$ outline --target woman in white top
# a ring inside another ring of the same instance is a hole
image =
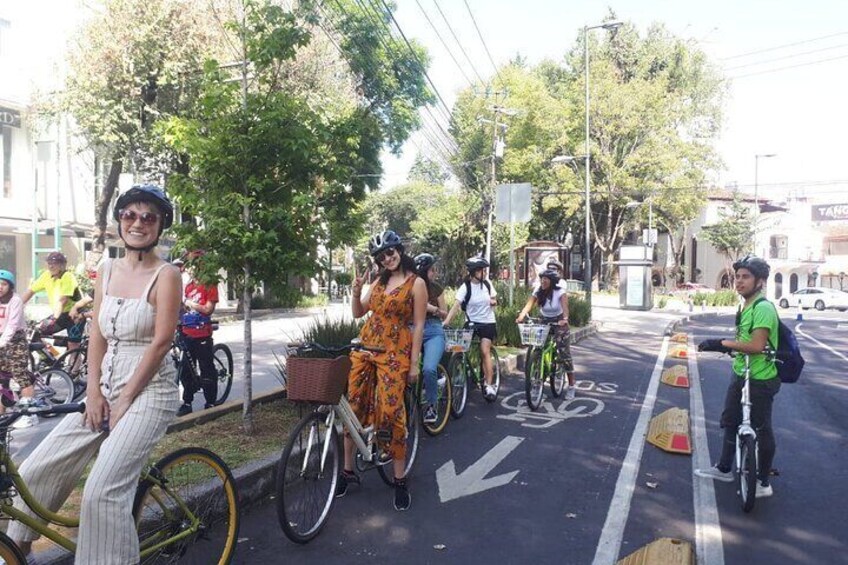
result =
[[[473,324],[475,335],[480,336],[480,348],[483,361],[483,371],[486,384],[485,393],[486,398],[491,401],[496,397],[497,391],[493,383],[493,370],[491,350],[497,334],[494,308],[497,304],[497,294],[494,288],[486,278],[486,274],[489,264],[482,256],[475,256],[465,261],[468,272],[465,282],[457,289],[454,303],[444,322],[444,326],[448,326],[460,308],[465,310],[468,321]]]
[[[543,323],[556,324],[554,337],[556,341],[558,364],[566,369],[569,386],[566,391],[565,400],[571,400],[575,398],[575,381],[572,356],[570,350],[570,336],[568,318],[569,313],[567,292],[558,285],[559,281],[558,273],[554,269],[549,269],[540,274],[540,285],[528,299],[526,304],[516,319],[516,323],[522,323],[534,306],[538,306]]]

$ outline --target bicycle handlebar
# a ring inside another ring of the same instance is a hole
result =
[[[299,352],[307,352],[311,350],[315,350],[334,355],[341,355],[346,354],[352,351],[365,351],[373,353],[383,353],[387,350],[383,347],[366,345],[357,340],[353,340],[350,344],[338,347],[334,347],[326,346],[316,342],[296,343],[290,343],[289,346],[294,348]]]

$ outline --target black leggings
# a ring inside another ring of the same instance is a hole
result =
[[[759,480],[767,479],[772,466],[776,450],[776,444],[772,426],[772,412],[773,398],[779,391],[781,383],[778,377],[766,380],[750,380],[751,425],[756,430],[759,456]],[[737,431],[742,419],[741,397],[744,380],[734,373],[727,390],[724,409],[721,418],[721,427],[725,430],[721,456],[718,466],[722,470],[732,469]]]
[[[217,395],[217,380],[213,357],[213,340],[211,336],[206,338],[192,338],[185,336],[184,340],[191,362],[197,361],[200,369],[200,382],[204,395],[206,404],[215,404]],[[183,396],[184,403],[191,404],[195,394],[198,390],[194,382],[190,382],[184,373],[181,378],[184,389]]]

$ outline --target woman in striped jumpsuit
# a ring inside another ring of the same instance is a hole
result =
[[[126,257],[104,263],[97,279],[89,349],[89,368],[86,412],[83,417],[69,415],[46,437],[19,469],[35,498],[51,510],[57,510],[73,490],[89,461],[97,456],[86,482],[82,498],[79,533],[75,563],[90,565],[123,565],[139,563],[138,537],[132,515],[133,498],[139,476],[154,446],[165,433],[177,410],[179,399],[173,366],[165,359],[176,328],[181,298],[181,280],[179,271],[152,252],[163,230],[171,225],[174,209],[162,190],[150,185],[137,185],[119,197],[115,207],[118,229],[127,249]],[[18,522],[13,522],[7,532],[28,554],[36,534]],[[14,505],[26,511],[19,498]]]

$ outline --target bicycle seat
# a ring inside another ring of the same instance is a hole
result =
[[[43,350],[45,349],[45,345],[44,343],[36,342],[31,342],[28,344],[29,350],[31,352]]]

